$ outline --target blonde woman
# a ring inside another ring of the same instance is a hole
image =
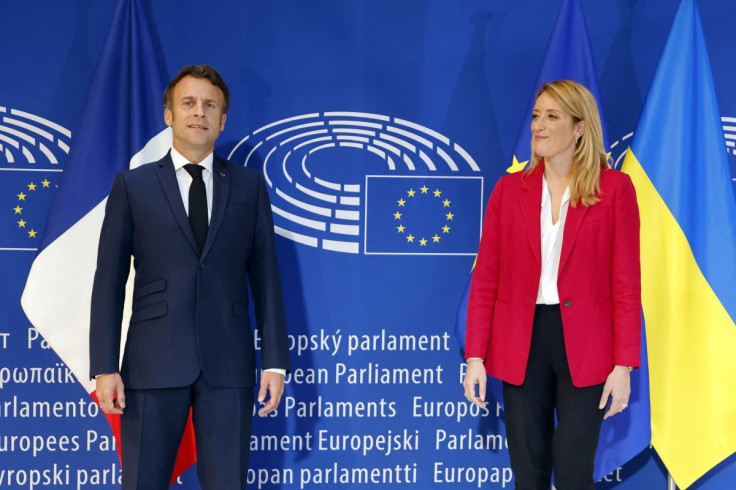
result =
[[[485,406],[486,373],[504,381],[504,404],[509,451],[517,489],[549,490],[553,470],[557,490],[594,488],[593,465],[602,420],[626,409],[630,392],[630,371],[640,363],[640,306],[639,217],[634,188],[628,176],[610,168],[603,144],[600,116],[593,96],[585,87],[567,79],[545,84],[537,94],[532,120],[532,160],[528,170],[500,178],[489,200],[469,300],[466,341],[467,373],[464,382],[465,396],[474,403]]]

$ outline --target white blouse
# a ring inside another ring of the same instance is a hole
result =
[[[557,223],[552,224],[552,202],[546,178],[542,178],[542,199],[540,216],[541,236],[542,268],[536,304],[559,304],[559,297],[557,287],[558,272],[565,224],[570,198],[569,186],[565,191],[560,204],[559,217]]]

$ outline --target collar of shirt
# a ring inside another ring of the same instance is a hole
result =
[[[552,209],[551,196],[546,178],[543,175],[542,184],[543,185],[542,194],[541,213],[544,218],[543,219],[542,225],[548,224],[549,226],[553,226],[552,219]],[[563,216],[563,211],[566,215],[567,208],[565,204],[569,204],[570,196],[569,186],[566,188],[561,200],[560,207],[560,212],[558,216],[558,223],[560,222]]]
[[[174,166],[177,182],[187,216],[189,212],[188,199],[189,201],[189,191],[193,178],[183,167],[190,162],[172,147],[170,155]],[[203,169],[202,175],[205,186],[207,201],[208,218],[211,220],[213,204],[213,175],[214,155],[211,153],[206,157],[199,164]]]
[[[173,147],[171,149],[171,157],[174,167],[177,172],[184,167],[184,165],[191,163],[196,163],[205,169],[211,174],[213,170],[213,166],[214,154],[212,153],[208,154],[201,162],[190,162]],[[203,173],[203,177],[206,181],[206,173]]]

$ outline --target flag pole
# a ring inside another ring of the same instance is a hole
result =
[[[668,471],[667,478],[667,490],[677,490],[677,486],[674,481],[674,480],[669,472]]]

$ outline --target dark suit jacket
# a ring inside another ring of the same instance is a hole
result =
[[[92,298],[90,342],[91,376],[120,371],[125,385],[135,389],[180,387],[193,383],[201,371],[212,385],[224,387],[252,387],[255,383],[255,347],[248,312],[250,285],[261,338],[263,368],[289,368],[287,337],[270,205],[261,173],[215,157],[213,165],[213,206],[206,243],[200,255],[185,211],[171,159],[168,154],[162,160],[116,175],[108,200],[101,235]],[[121,368],[119,364],[122,311],[131,256],[135,267],[133,309]]]
[[[604,382],[614,365],[639,366],[641,315],[639,241],[639,216],[634,187],[628,175],[607,168],[600,173],[600,202],[588,207],[581,204],[569,207],[565,224],[558,275],[558,288],[566,349],[573,385],[583,387]],[[472,278],[467,319],[466,357],[483,357],[489,374],[518,386],[524,381],[532,334],[532,325],[541,272],[541,245],[540,212],[544,163],[531,172],[520,172],[500,178],[489,200],[477,262]]]

